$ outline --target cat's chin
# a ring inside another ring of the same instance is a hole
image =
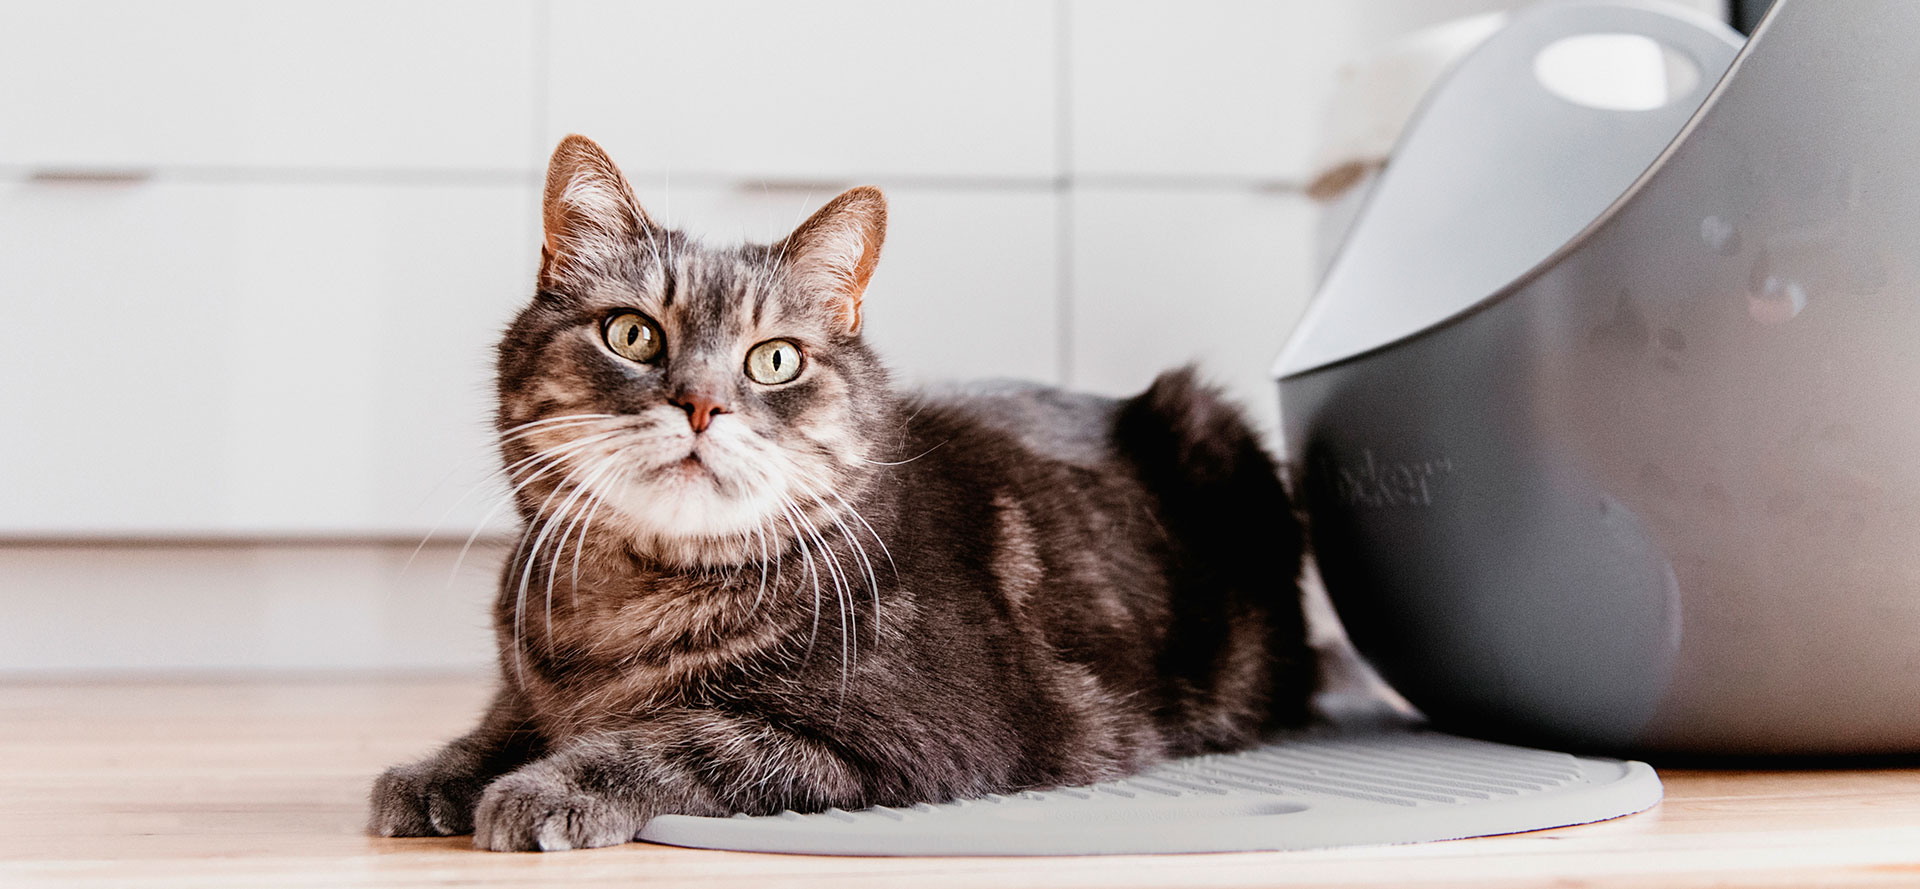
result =
[[[757,493],[741,495],[727,492],[709,467],[697,458],[689,457],[650,473],[646,480],[630,483],[607,496],[611,524],[623,526],[636,552],[667,564],[694,566],[733,565],[759,557],[763,547],[771,547],[786,536],[778,525],[781,513],[778,498]]]

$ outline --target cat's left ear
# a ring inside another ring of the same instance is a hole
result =
[[[832,307],[851,333],[858,333],[862,322],[861,308],[866,288],[875,269],[885,235],[887,210],[885,198],[877,188],[862,186],[848,190],[828,203],[775,247],[792,273],[805,285],[831,301]]]

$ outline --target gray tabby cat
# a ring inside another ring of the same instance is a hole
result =
[[[614,165],[592,141],[573,135],[554,153],[545,190],[545,242],[537,294],[506,333],[498,351],[499,439],[527,532],[506,566],[495,611],[501,670],[498,694],[477,728],[425,760],[386,771],[373,786],[371,830],[388,837],[474,833],[475,846],[498,850],[552,850],[625,843],[656,813],[714,815],[905,804],[1116,778],[1171,756],[1245,748],[1275,729],[1304,722],[1315,676],[1296,587],[1301,535],[1272,461],[1238,413],[1182,370],[1123,401],[1021,385],[938,397],[897,391],[861,334],[862,300],[885,234],[885,199],[872,187],[844,192],[778,244],[713,247],[654,223]]]

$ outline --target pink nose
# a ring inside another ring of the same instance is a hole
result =
[[[690,426],[694,432],[701,433],[710,426],[712,419],[715,415],[728,412],[727,408],[715,399],[702,395],[688,394],[669,400],[687,412]]]

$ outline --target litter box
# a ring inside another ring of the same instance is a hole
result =
[[[1416,114],[1278,362],[1284,443],[1328,592],[1359,651],[1442,730],[1576,750],[1726,754],[1920,753],[1920,77],[1920,4],[1904,0],[1781,0],[1746,43],[1724,25],[1655,4],[1569,2],[1525,10],[1458,64]],[[1596,37],[1644,39],[1651,62],[1596,101],[1549,76]]]

